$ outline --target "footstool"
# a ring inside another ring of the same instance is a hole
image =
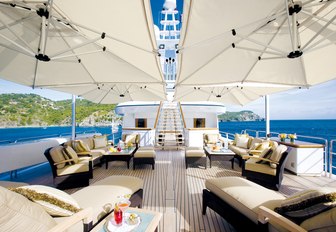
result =
[[[139,164],[151,164],[152,166],[153,171],[154,169],[155,163],[156,153],[153,147],[140,147],[135,153],[133,157],[133,168],[135,171],[135,166]]]
[[[202,147],[186,147],[185,150],[185,159],[186,169],[188,168],[188,164],[192,164],[200,162],[204,162],[205,170],[207,167],[207,158]]]

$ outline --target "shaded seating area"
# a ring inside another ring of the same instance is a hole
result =
[[[63,145],[65,146],[69,146],[76,152],[79,157],[90,157],[92,160],[92,166],[101,165],[103,154],[107,152],[109,148],[113,145],[107,140],[107,136],[105,135],[95,135],[91,137],[82,138],[78,138],[74,140],[70,140],[64,143]]]
[[[135,166],[138,165],[143,164],[147,164],[152,165],[152,169],[154,170],[155,166],[156,153],[154,149],[154,147],[140,147],[135,153],[133,157],[133,170],[135,170]]]
[[[187,169],[189,165],[202,164],[203,164],[206,170],[207,166],[207,157],[202,147],[186,147],[185,150],[185,161],[186,169]]]
[[[62,146],[58,146],[47,149],[44,154],[48,161],[50,165],[52,171],[54,184],[57,188],[62,189],[89,186],[89,179],[93,177],[92,168],[92,162],[90,157],[83,157],[79,158],[74,150],[70,147],[65,148]]]
[[[242,176],[245,176],[247,179],[266,187],[270,188],[274,190],[279,190],[283,179],[283,175],[286,161],[288,157],[288,154],[290,149],[283,145],[278,145],[275,141],[272,148],[265,151],[263,156],[243,156]]]

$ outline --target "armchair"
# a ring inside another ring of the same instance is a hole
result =
[[[243,156],[242,175],[246,177],[247,179],[259,184],[265,187],[275,190],[279,190],[283,178],[283,174],[285,165],[288,155],[290,149],[283,145],[278,145],[270,150],[269,158],[262,157],[256,156]]]
[[[203,133],[203,145],[205,146],[209,146],[216,145],[217,142],[220,142],[223,146],[224,144],[224,140],[219,133],[213,134],[209,134],[205,133],[204,135]]]
[[[122,134],[121,140],[126,144],[130,143],[137,148],[139,148],[140,144],[140,134]]]
[[[91,158],[87,157],[81,158],[76,157],[70,158],[65,155],[65,150],[63,146],[58,146],[47,149],[44,154],[48,161],[51,167],[53,178],[54,183],[57,188],[62,189],[80,187],[89,186],[89,180],[92,176],[92,163]]]

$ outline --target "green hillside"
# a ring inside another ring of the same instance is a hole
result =
[[[53,101],[35,94],[0,94],[0,127],[31,126],[69,125],[71,124],[71,100]],[[84,125],[97,125],[110,124],[112,116],[114,115],[115,104],[105,105],[107,104],[96,104],[84,99],[77,99],[76,104],[76,123]]]
[[[264,119],[260,117],[260,116],[251,111],[245,110],[246,111],[234,112],[227,112],[223,114],[218,116],[219,120],[222,121],[259,121]]]

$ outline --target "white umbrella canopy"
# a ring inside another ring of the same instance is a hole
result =
[[[179,47],[179,57],[181,65],[178,71],[177,85],[212,85],[239,82],[244,83],[268,83],[307,87],[336,78],[336,66],[334,62],[336,55],[336,25],[335,21],[336,1],[303,0],[302,3],[283,0],[261,1],[246,0],[237,2],[218,0],[212,1],[193,1],[185,5],[185,25]]]
[[[53,88],[55,90],[67,92],[73,91],[77,96],[82,97],[93,102],[101,104],[106,104],[119,103],[129,101],[162,101],[166,100],[166,95],[164,86],[160,84],[138,84],[122,83],[114,84],[102,83],[104,84],[92,85],[76,85],[72,86],[70,85],[61,87],[57,87]]]
[[[230,105],[245,105],[262,97],[268,94],[284,91],[293,87],[285,86],[279,86],[268,84],[247,84],[233,83],[222,86],[180,86],[176,87],[176,91],[174,96],[174,100],[179,101],[204,101],[219,102]]]
[[[95,38],[98,35],[104,32],[107,38],[98,42],[103,45],[114,54],[143,71],[158,82],[162,82],[163,78],[158,53],[154,31],[151,8],[150,4],[150,0],[127,1],[123,0],[97,0],[93,1],[89,0],[55,0],[55,7],[65,15],[71,19],[72,24],[80,26],[78,29],[91,38]]]
[[[63,1],[0,1],[0,77],[4,79],[35,88],[53,88],[70,93],[76,94],[75,86],[108,84],[139,83],[158,83],[160,94],[164,96],[162,76],[159,68],[152,72],[141,69],[140,65],[135,65],[102,45],[101,41],[107,39],[107,34],[102,30],[101,34],[89,35],[84,34],[85,29],[76,24],[72,24],[70,19],[59,8],[56,4]],[[156,67],[157,54],[147,52],[153,59],[141,61],[147,62],[146,66]],[[86,17],[90,15],[90,11],[100,7],[94,5],[86,11],[81,11]],[[122,45],[131,48],[135,51],[142,50],[128,45]],[[95,14],[90,18],[95,19]],[[127,27],[122,31],[128,31]],[[70,85],[74,88],[66,88]],[[69,3],[74,1],[64,1]]]

